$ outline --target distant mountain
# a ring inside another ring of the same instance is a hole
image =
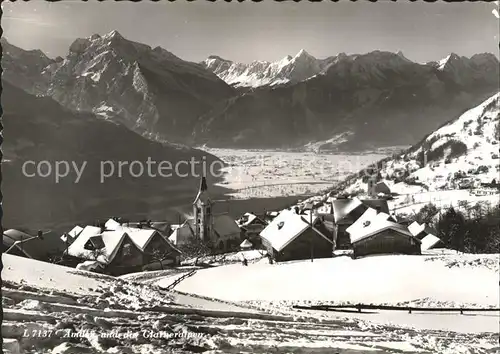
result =
[[[257,62],[248,65],[235,63],[218,57],[211,57],[200,64],[188,62],[159,47],[155,48],[125,39],[117,31],[101,36],[97,35],[73,41],[66,58],[50,59],[39,51],[24,51],[3,41],[4,80],[31,93],[50,97],[73,111],[93,113],[106,120],[117,122],[152,140],[172,142],[196,146],[205,144],[210,147],[245,148],[314,148],[320,150],[343,151],[364,150],[387,146],[414,144],[424,135],[436,129],[447,117],[456,116],[490,96],[499,87],[499,61],[494,55],[485,53],[466,58],[453,54],[438,62],[419,64],[412,62],[401,53],[377,51],[361,55],[347,55],[343,53],[324,59],[316,59],[304,50],[273,63]]]
[[[194,134],[198,143],[216,147],[295,147],[323,140],[327,142],[327,149],[350,150],[362,150],[391,145],[410,145],[415,143],[424,135],[434,130],[451,116],[455,116],[482,101],[498,88],[499,62],[493,55],[482,54],[467,60],[461,59],[456,62],[452,58],[442,65],[420,65],[409,60],[401,53],[375,51],[364,55],[349,55],[341,54],[331,59],[324,72],[302,82],[274,87],[261,87],[221,103],[200,118]]]
[[[488,53],[477,54],[469,58],[452,53],[450,55],[436,63],[437,62],[431,64],[439,70],[442,74],[443,79],[448,81],[449,83],[461,86],[467,86],[487,83],[493,85],[498,83],[498,60],[493,54]]]
[[[2,79],[12,83],[26,91],[33,94],[45,94],[48,88],[48,83],[43,80],[42,75],[43,69],[49,65],[55,63],[55,60],[50,59],[41,50],[33,50],[27,51],[10,44],[3,36],[0,41],[3,53],[2,60],[3,75]]]
[[[218,159],[207,153],[192,148],[156,143],[142,137],[119,124],[99,119],[88,113],[75,113],[62,107],[50,98],[32,96],[4,81],[2,95],[4,132],[6,137],[2,145],[4,157],[2,164],[2,187],[4,211],[3,224],[12,227],[21,226],[39,228],[75,222],[89,222],[111,215],[138,218],[145,218],[149,215],[166,218],[169,207],[191,203],[198,188],[199,179],[190,172],[188,163],[192,159],[198,161],[196,173],[200,175],[201,162],[206,161],[208,166]],[[56,163],[62,173],[67,172],[63,162],[68,162],[70,167],[67,177],[55,180]],[[22,172],[24,166],[26,174],[33,175],[40,161],[40,174],[52,173],[45,177],[29,177]],[[87,163],[78,182],[73,163],[80,169],[83,162]],[[208,169],[208,178],[210,185],[216,180]],[[159,173],[158,166],[164,160],[163,166],[163,178]],[[186,177],[175,174],[176,165]],[[148,157],[153,162],[149,173],[147,164]],[[101,170],[109,177],[101,180]],[[125,162],[120,173],[119,162]],[[37,164],[23,165],[30,160]],[[131,171],[130,164],[136,161]]]
[[[288,83],[295,83],[300,82],[324,71],[329,65],[333,59],[331,58],[320,60],[317,59],[302,49],[293,57],[289,55],[280,60],[275,62],[259,61],[255,61],[250,64],[237,63],[215,56],[211,56],[201,64],[212,72],[227,83],[236,87],[246,87],[273,86]]]
[[[76,111],[96,113],[104,118],[122,123],[134,131],[158,140],[167,140],[175,142],[186,142],[191,135],[192,127],[199,116],[212,108],[217,102],[228,98],[236,94],[233,88],[198,64],[185,61],[160,47],[155,48],[125,39],[115,30],[103,36],[95,35],[88,38],[76,39],[70,47],[68,56],[64,60],[52,61],[42,58],[36,58],[20,65],[25,66],[36,72],[41,66],[45,66],[39,77],[33,76],[34,84],[47,89],[43,94],[51,97],[66,107]],[[4,79],[15,85],[26,90],[26,85],[20,79],[24,76],[16,66],[9,65],[6,71],[11,73]],[[4,62],[16,61],[11,45],[8,50],[4,47]],[[23,52],[19,49],[15,52]]]
[[[479,105],[467,111],[444,125],[407,150],[396,156],[385,159],[377,164],[377,169],[381,176],[393,189],[410,193],[428,190],[432,191],[468,188],[481,183],[500,182],[499,176],[500,170],[500,93],[497,92]],[[362,174],[352,176],[339,187],[350,192],[362,190],[366,190],[366,184]]]

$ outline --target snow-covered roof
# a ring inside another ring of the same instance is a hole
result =
[[[240,248],[250,248],[254,245],[247,239],[246,239],[240,244]]]
[[[300,215],[290,210],[284,209],[260,234],[260,236],[268,241],[275,250],[280,251],[286,247],[290,243],[307,229],[310,227],[309,223],[305,221],[310,217],[308,216]],[[318,215],[313,215],[313,224],[318,220]]]
[[[412,235],[416,237],[417,236],[421,235],[422,233],[425,235],[432,235],[436,234],[436,231],[426,224],[420,224],[416,221],[413,222],[413,223],[408,226],[408,229]]]
[[[351,199],[338,199],[334,200],[332,204],[334,217],[335,222],[337,223],[342,220],[346,217],[354,210],[363,203],[356,197]]]
[[[68,255],[76,257],[80,257],[82,253],[84,253],[87,251],[84,247],[87,242],[91,237],[99,235],[101,232],[101,228],[93,226],[86,226],[80,233],[74,242],[68,247],[67,251]]]
[[[121,231],[127,234],[136,246],[142,251],[144,250],[157,232],[156,230],[152,229],[143,229],[127,227],[120,227],[116,231]]]
[[[68,232],[69,235],[74,238],[78,236],[81,231],[83,231],[83,227],[76,225],[73,229]]]
[[[121,229],[116,231],[106,231],[101,234],[102,239],[105,246],[105,253],[106,257],[105,261],[110,262],[114,259],[120,246],[127,235]]]
[[[355,234],[360,232],[364,227],[364,223],[371,220],[375,219],[377,215],[377,211],[376,210],[372,208],[368,208],[353,224],[346,229],[346,232],[350,234]]]
[[[390,221],[388,221],[385,217],[386,214],[381,213],[370,220],[366,220],[363,225],[364,227],[355,233],[350,234],[351,243],[355,243],[374,235],[385,230],[390,229],[394,230],[397,234],[407,236],[413,237],[406,227],[400,224]]]
[[[194,236],[194,220],[192,219],[187,219],[182,225],[178,225],[178,226],[168,238],[168,240],[177,246],[187,242],[190,238]]]
[[[5,242],[5,237],[6,235],[9,240],[12,240],[12,244],[15,241],[22,241],[36,237],[15,229],[10,229],[3,232],[4,239]]]
[[[94,253],[90,250],[85,249],[85,246],[92,237],[100,236],[104,244],[105,248],[102,255],[98,256],[97,260],[102,263],[108,263],[112,261],[115,256],[120,244],[121,244],[126,235],[123,230],[113,231],[106,231],[101,233],[101,228],[93,226],[86,226],[73,243],[68,248],[67,253],[70,255],[75,257],[89,259],[93,257]]]
[[[242,226],[246,226],[252,223],[257,217],[256,215],[246,212],[237,222],[237,223],[240,227]]]
[[[432,248],[442,240],[431,234],[426,235],[421,241],[421,249],[422,251],[431,249]]]
[[[122,225],[114,219],[109,219],[105,224],[106,231],[107,230],[118,230],[116,229]]]

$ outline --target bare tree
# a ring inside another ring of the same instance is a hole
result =
[[[167,250],[159,248],[155,248],[157,249],[153,249],[150,253],[148,253],[152,264],[156,262],[160,263],[161,269],[164,270],[163,262],[170,256],[174,254],[175,253],[171,250]]]
[[[189,238],[188,242],[181,246],[180,245],[180,249],[186,257],[190,257],[195,258],[195,265],[199,264],[198,263],[200,258],[214,254],[213,250],[209,242],[204,241],[194,236]]]

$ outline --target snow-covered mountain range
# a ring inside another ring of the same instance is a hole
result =
[[[434,65],[413,63],[401,53],[375,51],[360,55],[338,55],[331,60],[324,71],[300,82],[283,85],[263,86],[247,92],[224,103],[202,116],[195,130],[196,140],[214,147],[294,147],[321,141],[330,149],[349,150],[363,150],[392,145],[411,145],[446,121],[487,98],[498,88],[499,63],[495,56],[486,54],[462,61],[468,65],[450,64],[453,60],[439,68]],[[336,145],[331,143],[332,138],[339,136],[345,137],[336,141]]]
[[[50,97],[70,110],[95,114],[102,118],[119,123],[152,140],[199,146],[238,148],[300,148],[306,145],[343,151],[363,150],[396,145],[411,145],[445,121],[482,101],[498,88],[499,62],[493,54],[480,54],[467,58],[452,55],[436,63],[416,64],[402,54],[379,51],[354,55],[341,54],[323,59],[316,59],[304,50],[274,63],[256,62],[248,65],[238,64],[213,56],[202,63],[186,62],[161,47],[155,48],[126,39],[115,30],[107,34],[77,39],[71,44],[66,58],[50,59],[39,51],[25,51],[2,40],[4,80],[32,94]]]
[[[323,60],[317,59],[302,49],[293,57],[289,55],[278,61],[273,62],[263,61],[255,61],[249,64],[238,63],[215,56],[211,56],[201,63],[201,64],[227,83],[236,87],[247,87],[272,86],[289,83],[296,83],[305,80],[326,70],[331,63],[335,60],[335,56]]]
[[[35,93],[51,97],[69,109],[82,112],[92,112],[106,119],[117,121],[135,131],[154,139],[185,143],[198,117],[218,102],[233,96],[234,90],[215,75],[198,64],[185,61],[160,47],[152,48],[147,45],[127,40],[115,30],[103,36],[97,35],[77,39],[71,44],[67,57],[57,61],[47,61],[46,57],[40,56],[38,63],[32,60],[23,64],[35,71],[40,70],[39,75],[27,75],[18,69],[19,63],[15,64],[15,57],[11,56],[13,46],[4,47],[4,67],[7,72],[13,72],[6,79],[13,84],[26,90],[30,88],[24,81],[33,81],[35,86],[43,88]]]
[[[319,60],[302,49],[294,56],[287,56],[278,61],[273,62],[263,61],[255,61],[249,64],[238,63],[216,56],[211,56],[201,63],[205,67],[227,83],[235,87],[242,87],[255,88],[263,86],[274,86],[289,83],[298,83],[319,74],[325,74],[329,67],[341,60],[355,60],[363,55],[358,54],[350,55],[342,53]],[[470,58],[452,53],[446,57],[436,62],[430,62],[426,64],[434,67],[452,77],[452,81],[461,85],[469,85],[482,80],[495,80],[495,65],[498,65],[498,60],[492,53],[483,53],[474,55]],[[412,62],[400,51],[396,53],[401,61],[393,60],[391,64],[397,66],[405,62]],[[377,58],[373,57],[374,63],[364,62],[368,65],[377,65]]]

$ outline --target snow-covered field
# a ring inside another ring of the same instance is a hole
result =
[[[325,300],[339,292],[347,297],[347,276],[331,269],[328,261],[334,261],[346,273],[363,270],[374,265],[350,262],[343,258],[273,265],[257,262],[248,266],[230,265],[201,270],[179,284],[178,289],[186,288],[196,293],[213,294],[228,301],[164,290],[150,283],[155,277],[161,283],[170,282],[175,272],[169,270],[152,272],[148,278],[144,273],[117,278],[3,254],[3,301],[4,315],[2,329],[4,353],[125,353],[190,353],[201,352],[209,354],[240,353],[254,354],[275,353],[355,354],[360,353],[499,353],[498,339],[491,323],[498,323],[498,317],[452,316],[393,314],[381,320],[380,316],[339,314],[295,310],[285,306],[287,299],[308,298],[307,293]],[[387,281],[379,274],[375,280],[366,279],[378,272],[371,271],[356,282],[350,282],[351,290],[364,288],[360,295],[351,294],[350,298],[356,300],[372,298],[387,301],[405,300],[410,291],[420,289],[413,284],[424,279],[419,273],[438,272],[429,276],[433,284],[423,284],[426,291],[437,285],[437,277],[452,277],[440,283],[441,299],[458,299],[489,307],[498,297],[498,268],[491,267],[496,256],[456,256],[462,263],[453,262],[452,258],[441,259],[442,255],[434,254],[428,257],[397,259],[403,270],[395,269],[393,261],[386,259],[378,270],[381,275],[386,272]],[[461,322],[465,330],[432,327],[443,319],[445,323]],[[246,304],[232,301],[258,298],[280,300]],[[320,279],[317,271],[332,271],[325,279]],[[438,289],[427,293],[439,298]],[[374,286],[375,281],[381,282],[381,289]],[[338,284],[332,285],[331,278],[337,278]],[[184,272],[194,269],[187,267],[179,270]],[[458,285],[465,282],[469,287]],[[490,285],[495,277],[495,286]],[[475,323],[474,330],[468,328]]]
[[[202,148],[208,152],[215,155],[229,165],[223,169],[225,173],[224,180],[221,185],[234,190],[233,197],[241,199],[256,198],[265,198],[298,195],[310,195],[331,187],[336,182],[350,174],[364,168],[370,164],[385,157],[382,153],[373,153],[350,155],[318,154],[311,152],[297,152],[262,150],[209,149]]]
[[[500,261],[499,255],[444,254],[415,256],[399,255],[376,256],[353,260],[346,256],[332,258],[269,264],[264,260],[246,267],[239,264],[230,265],[201,270],[178,285],[175,290],[231,301],[286,301],[290,303],[299,303],[344,304],[348,303],[381,304],[398,304],[402,303],[435,306],[451,306],[498,307],[499,291],[499,275],[498,268],[492,269],[491,264]],[[171,281],[167,278],[157,281],[158,286]]]

